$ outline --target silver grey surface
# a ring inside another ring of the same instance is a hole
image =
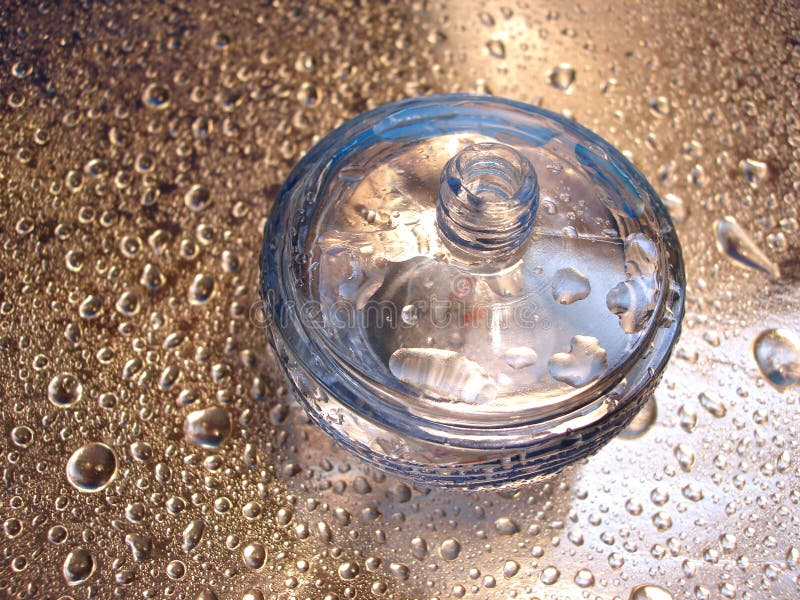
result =
[[[499,3],[486,7],[457,3],[185,4],[13,4],[0,12],[0,379],[3,464],[0,597],[242,597],[254,587],[266,598],[628,598],[637,585],[656,584],[677,597],[797,598],[800,551],[798,464],[798,387],[776,391],[759,372],[750,346],[761,331],[778,326],[800,332],[798,261],[800,14],[795,3]],[[259,325],[257,266],[262,226],[278,187],[303,151],[337,124],[371,107],[410,95],[447,91],[486,91],[565,112],[623,149],[663,196],[680,199],[688,214],[679,225],[689,286],[683,336],[661,386],[636,427],[589,460],[543,484],[503,494],[462,494],[414,489],[366,468],[330,444],[291,402]],[[781,271],[780,279],[735,264],[716,249],[715,220],[732,215]]]

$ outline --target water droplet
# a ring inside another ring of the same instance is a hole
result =
[[[579,569],[576,574],[574,580],[577,585],[582,588],[585,588],[593,586],[595,582],[594,576],[592,572],[586,569]]]
[[[669,530],[672,525],[672,519],[669,514],[663,511],[659,511],[653,515],[651,520],[656,528],[659,532],[663,532]]]
[[[718,418],[722,418],[727,414],[727,410],[724,404],[717,398],[707,391],[703,391],[698,394],[698,399],[702,407],[712,415]]]
[[[195,184],[187,191],[184,197],[184,203],[187,208],[194,212],[198,212],[207,208],[211,203],[211,196],[210,191],[206,186],[199,184]]]
[[[196,306],[204,304],[210,299],[214,291],[215,284],[213,278],[205,274],[196,274],[190,287],[188,295],[189,303]]]
[[[504,563],[503,569],[503,573],[506,578],[510,578],[515,576],[520,570],[520,564],[513,560],[509,560]]]
[[[86,549],[78,548],[68,554],[64,562],[62,571],[67,584],[70,586],[76,586],[81,584],[88,580],[93,574],[95,570],[95,563],[91,554]]]
[[[555,301],[561,304],[566,305],[570,304],[588,297],[591,291],[591,287],[588,278],[577,270],[573,268],[564,268],[557,271],[553,279],[552,286],[552,294]]]
[[[412,326],[417,324],[419,320],[419,310],[414,304],[410,304],[403,307],[401,311],[401,318],[404,324],[408,326]]]
[[[428,552],[428,547],[427,542],[424,538],[417,536],[412,539],[410,544],[411,548],[411,552],[413,556],[419,560],[423,559],[427,556]]]
[[[629,600],[674,600],[672,595],[666,589],[654,584],[642,584],[634,587],[629,597]]]
[[[140,280],[140,284],[146,287],[152,292],[159,290],[166,282],[166,277],[162,274],[160,270],[156,265],[148,263],[144,266]]]
[[[66,470],[67,479],[74,487],[80,491],[89,493],[101,491],[113,480],[117,472],[117,461],[116,456],[111,448],[103,443],[93,442],[83,446],[73,453],[67,463]]]
[[[521,369],[535,364],[538,358],[536,352],[532,349],[526,346],[517,346],[507,349],[503,356],[503,358],[508,365],[514,369]]]
[[[166,568],[166,573],[169,578],[173,580],[181,580],[186,574],[186,565],[182,561],[178,560],[174,560],[169,562]]]
[[[32,429],[26,426],[18,426],[13,428],[10,434],[12,442],[17,446],[21,448],[27,448],[32,443],[34,435]]]
[[[79,380],[73,375],[69,373],[62,373],[54,377],[50,382],[48,386],[48,399],[55,405],[61,407],[67,407],[73,405],[81,399],[83,387]]]
[[[516,522],[509,518],[505,517],[501,517],[496,520],[494,524],[496,530],[499,534],[504,535],[511,535],[515,534],[519,532],[519,526]]]
[[[753,159],[746,159],[741,161],[739,165],[747,181],[754,187],[759,186],[766,178],[768,173],[767,164]]]
[[[194,411],[187,415],[183,428],[186,439],[191,443],[210,448],[218,447],[230,436],[232,428],[230,417],[228,413],[224,408],[216,406]]]
[[[568,90],[574,82],[576,77],[576,71],[567,63],[562,63],[551,70],[549,77],[551,85],[560,90]]]
[[[394,563],[390,563],[389,569],[393,576],[400,580],[407,580],[410,575],[410,571],[407,565],[400,563],[396,563],[392,562]]]
[[[81,303],[79,307],[79,314],[81,318],[88,321],[93,320],[100,316],[103,310],[102,299],[100,296],[92,294],[86,297]]]
[[[259,541],[246,545],[242,552],[242,556],[245,566],[254,571],[261,569],[265,565],[267,557],[267,550]]]
[[[158,110],[166,109],[169,105],[171,97],[171,93],[169,88],[163,85],[156,83],[150,83],[145,89],[142,96],[142,100],[147,107]]]
[[[338,573],[339,577],[343,580],[352,580],[359,576],[360,570],[358,564],[354,562],[349,561],[343,563],[339,565],[338,569]]]
[[[135,562],[140,562],[146,560],[151,556],[152,550],[152,538],[143,535],[135,534],[128,534],[125,538],[125,543],[129,546]]]
[[[739,265],[762,271],[773,279],[780,279],[780,270],[778,265],[772,261],[755,243],[733,217],[728,216],[715,222],[714,227],[716,234],[716,245],[718,250],[733,263]]]
[[[668,115],[670,111],[670,106],[669,101],[665,96],[659,96],[653,99],[649,103],[651,113],[657,116],[662,117]]]
[[[583,386],[597,379],[608,368],[606,352],[599,344],[599,340],[590,336],[576,335],[571,340],[569,353],[558,353],[552,356],[548,363],[549,372],[554,379],[575,387]]]
[[[551,585],[555,584],[558,580],[560,576],[560,572],[557,568],[552,566],[547,566],[549,567],[544,568],[540,574],[540,579],[543,584],[547,585]]]
[[[132,316],[138,313],[140,308],[139,298],[134,292],[128,291],[121,294],[115,306],[117,312],[125,316]]]
[[[800,380],[800,338],[792,331],[785,329],[768,329],[758,334],[753,343],[753,353],[757,364],[761,372],[768,382],[781,391],[797,384]]]
[[[459,557],[461,550],[461,546],[459,541],[453,538],[447,538],[440,544],[439,553],[442,558],[447,561],[452,561]]]
[[[182,533],[182,548],[185,552],[189,552],[197,547],[201,540],[205,530],[205,522],[201,519],[195,519],[188,523]]]
[[[487,42],[486,46],[490,55],[495,58],[501,59],[505,58],[506,52],[505,47],[502,41],[493,39]]]
[[[679,422],[682,429],[688,433],[692,433],[696,429],[697,423],[697,413],[692,409],[683,404],[679,410],[678,417],[679,415]]]
[[[696,456],[694,450],[686,444],[678,444],[674,450],[674,455],[682,470],[687,472],[692,470],[696,459]]]

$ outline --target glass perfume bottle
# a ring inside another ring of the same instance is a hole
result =
[[[301,402],[313,420],[343,446],[377,467],[431,486],[500,487],[542,477],[596,451],[630,421],[655,388],[678,336],[684,303],[684,272],[679,244],[667,212],[646,179],[611,145],[572,121],[536,107],[488,96],[436,95],[389,104],[351,120],[319,142],[293,170],[282,189],[266,226],[261,287],[268,319],[268,336]]]

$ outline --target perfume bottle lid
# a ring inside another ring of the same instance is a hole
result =
[[[389,104],[347,123],[317,144],[292,172],[272,210],[262,256],[262,288],[270,318],[270,334],[291,377],[301,372],[309,385],[296,384],[313,417],[348,447],[369,449],[391,465],[436,463],[458,468],[460,450],[487,458],[504,449],[530,449],[542,440],[593,425],[616,413],[632,416],[644,393],[656,383],[678,334],[683,308],[683,265],[675,233],[664,207],[642,175],[613,146],[574,122],[541,109],[492,97],[444,94]],[[346,426],[336,427],[308,395],[330,399],[370,433],[351,435]],[[407,449],[409,439],[434,446],[417,454]],[[453,450],[436,452],[436,443]]]

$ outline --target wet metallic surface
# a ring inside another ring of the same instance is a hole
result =
[[[797,380],[798,256],[800,13],[794,3],[672,3],[500,4],[484,9],[459,3],[329,4],[120,6],[27,4],[7,6],[0,15],[0,238],[0,388],[3,397],[0,596],[36,597],[260,598],[503,598],[658,597],[657,585],[676,597],[796,598],[800,556],[798,465],[798,388],[782,384]],[[683,336],[654,400],[629,431],[594,457],[543,484],[503,494],[463,494],[416,489],[373,472],[334,447],[292,404],[264,339],[257,299],[257,262],[262,226],[278,186],[315,137],[370,107],[411,95],[448,91],[485,91],[566,112],[626,152],[669,204],[683,245],[689,286]],[[759,248],[770,262],[747,265],[717,249],[718,221],[732,215],[749,238],[721,248]],[[774,387],[760,370],[751,346],[757,339],[790,340],[755,349]],[[789,336],[758,336],[767,329],[789,330]]]

